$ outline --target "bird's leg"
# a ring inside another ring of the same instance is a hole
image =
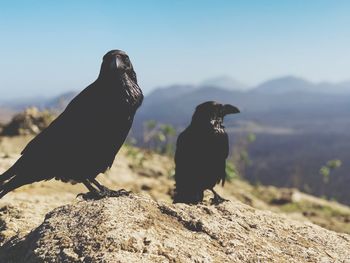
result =
[[[211,190],[214,195],[214,196],[211,200],[211,204],[217,205],[223,202],[228,201],[228,200],[223,198],[218,194],[217,193],[214,189],[211,189]]]
[[[116,190],[118,191],[112,190],[102,185],[95,179],[91,179],[90,182],[94,184],[100,190],[100,194],[101,194],[106,197],[113,197],[126,196],[130,194],[131,192],[124,189]]]
[[[85,193],[81,193],[77,195],[77,197],[82,196],[82,197],[84,200],[93,199],[100,199],[103,197],[99,194],[101,193],[95,188],[94,188],[88,180],[84,180],[82,183],[84,184],[89,191],[90,192]]]
[[[84,180],[86,181],[83,181],[83,183],[87,188],[90,192],[96,192],[97,190],[92,186],[88,180]]]

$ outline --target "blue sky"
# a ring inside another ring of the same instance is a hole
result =
[[[102,56],[109,50],[117,48],[127,51],[135,67],[141,87],[147,92],[156,87],[176,83],[199,83],[206,79],[222,75],[228,75],[248,85],[253,85],[270,78],[286,75],[294,75],[316,81],[341,81],[350,79],[350,1],[316,0],[271,0],[267,1],[193,0],[103,1],[0,1],[0,32],[1,36],[0,63],[0,96],[3,100],[18,97],[50,96],[69,90],[81,90],[97,78]]]

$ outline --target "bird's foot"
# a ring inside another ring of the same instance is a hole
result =
[[[101,192],[104,196],[105,197],[113,197],[128,196],[132,193],[131,191],[127,191],[124,189],[116,190],[118,191],[108,189],[107,187],[106,189],[105,189]]]
[[[218,205],[224,202],[229,201],[229,200],[223,198],[218,195],[214,195],[214,196],[211,200],[211,204],[214,205]]]
[[[93,191],[89,191],[91,192],[83,193],[79,193],[77,196],[77,198],[81,197],[85,200],[98,200],[104,197],[99,193],[101,192]]]
[[[125,189],[121,189],[117,191],[111,190],[107,188],[106,188],[102,191],[92,191],[85,193],[81,193],[77,195],[77,197],[81,197],[85,200],[99,200],[103,198],[110,197],[114,197],[127,196],[131,194],[131,191],[126,191]]]

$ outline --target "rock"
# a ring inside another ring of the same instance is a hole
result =
[[[280,194],[272,199],[271,199],[270,203],[274,205],[282,205],[286,204],[294,202],[293,201],[293,197],[295,190],[293,189],[289,189],[281,188],[279,192],[278,193]]]
[[[1,135],[7,136],[28,135],[35,135],[39,133],[45,128],[53,121],[56,116],[52,113],[48,111],[39,111],[36,107],[32,107],[25,110],[24,112],[16,114],[10,122],[2,128]]]
[[[57,208],[47,214],[43,223],[26,236],[7,241],[0,249],[0,262],[114,262],[303,262],[350,262],[350,235],[332,232],[310,223],[305,223],[289,219],[284,216],[265,211],[260,211],[238,202],[225,202],[217,206],[203,204],[192,206],[181,204],[174,205],[164,202],[157,202],[145,196],[131,194],[129,197],[107,198],[96,201],[85,201],[78,199],[71,204]]]

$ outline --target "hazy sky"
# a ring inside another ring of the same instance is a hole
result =
[[[307,78],[314,81],[340,81],[350,79],[350,1],[320,0],[274,0],[239,1],[229,0],[196,0],[100,1],[54,1],[41,1],[1,1],[0,6],[0,71],[0,97],[4,99],[42,95],[54,95],[69,90],[81,90],[97,77],[102,57],[108,50],[117,48],[127,51],[135,67],[141,87],[147,92],[155,87],[176,83],[198,83],[205,79],[226,74],[250,86],[273,77],[285,75],[294,75]]]

